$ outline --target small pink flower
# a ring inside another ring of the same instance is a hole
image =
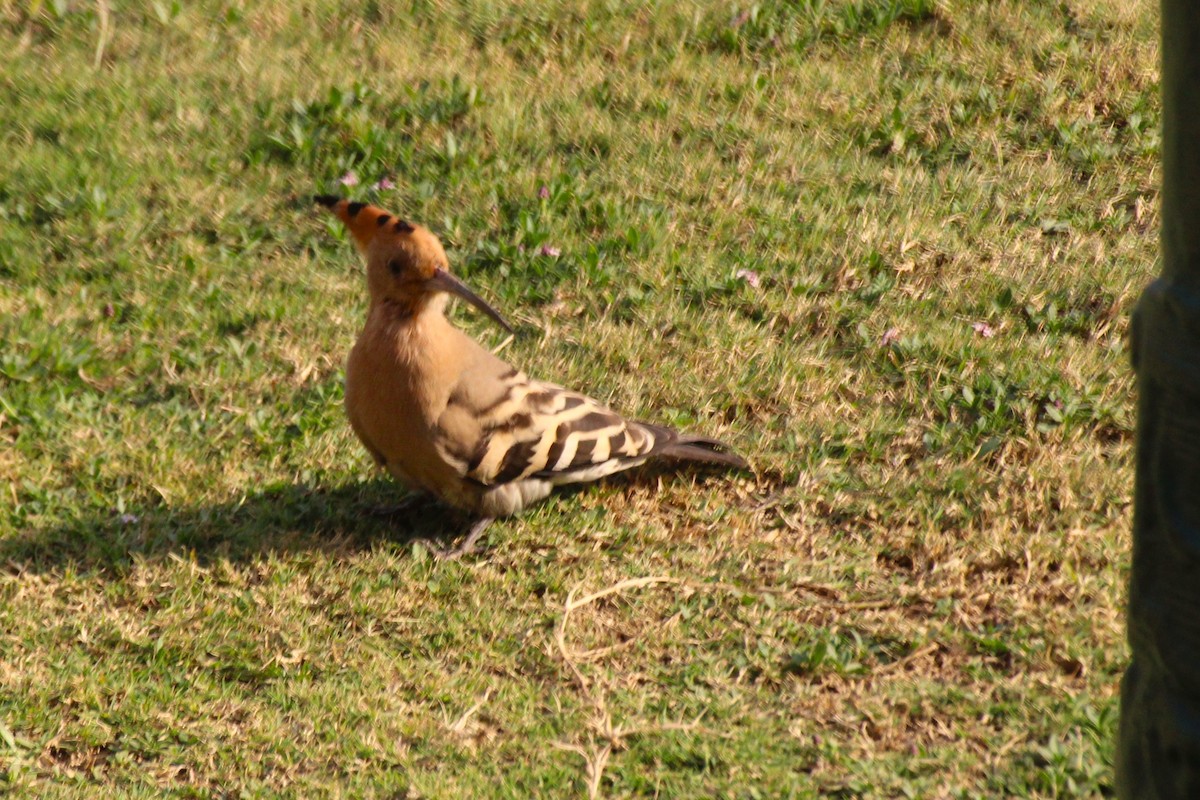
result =
[[[354,186],[359,184],[359,179],[357,175],[354,171],[348,171],[339,179],[339,183],[345,186]]]
[[[540,250],[542,256],[557,257],[561,254],[561,250],[559,248],[548,245],[543,245]]]
[[[901,333],[900,329],[897,327],[891,327],[881,336],[881,346],[886,347],[891,345],[899,340]]]
[[[977,322],[972,325],[973,330],[979,335],[985,338],[991,338],[995,333],[994,329],[985,322]]]
[[[542,185],[539,190],[538,194],[539,198],[544,199],[548,199],[550,196],[550,192],[548,186]]]
[[[376,190],[383,191],[394,189],[396,184],[387,177],[386,176],[373,185]]]
[[[742,269],[735,272],[735,277],[744,281],[752,287],[756,289],[760,287],[760,278],[758,274],[752,270]]]

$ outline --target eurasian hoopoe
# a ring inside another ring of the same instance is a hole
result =
[[[597,479],[659,457],[744,469],[748,464],[718,440],[682,434],[654,424],[629,421],[589,397],[531,378],[489,352],[449,322],[444,313],[451,294],[464,299],[511,333],[512,329],[500,314],[449,272],[447,257],[438,239],[429,230],[362,203],[324,195],[315,197],[346,225],[365,259],[369,301],[366,323],[349,357],[346,369],[345,405],[351,425],[376,462],[412,489],[423,490],[479,517],[463,544],[449,555],[466,553],[492,518],[510,515],[547,496],[554,486]]]

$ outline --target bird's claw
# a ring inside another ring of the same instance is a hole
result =
[[[440,547],[429,539],[423,538],[415,540],[415,543],[422,547],[437,561],[452,561],[457,560],[463,556],[476,552],[476,548],[472,542],[468,547],[466,542],[452,548]]]
[[[436,561],[452,561],[473,553],[477,552],[476,543],[491,521],[490,517],[475,521],[467,535],[460,544],[453,548],[441,548],[428,538],[422,538],[414,541],[425,548]]]

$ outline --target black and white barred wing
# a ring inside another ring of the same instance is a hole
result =
[[[443,427],[440,452],[469,479],[488,487],[531,478],[558,484],[590,481],[640,464],[675,437],[671,431],[626,420],[593,399],[552,384],[529,380],[521,372],[511,376],[506,388],[486,406],[475,410],[474,441],[452,441],[451,431]]]

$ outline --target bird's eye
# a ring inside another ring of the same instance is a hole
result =
[[[393,258],[388,261],[387,264],[389,270],[393,276],[398,276],[402,270],[402,265],[398,259]]]

